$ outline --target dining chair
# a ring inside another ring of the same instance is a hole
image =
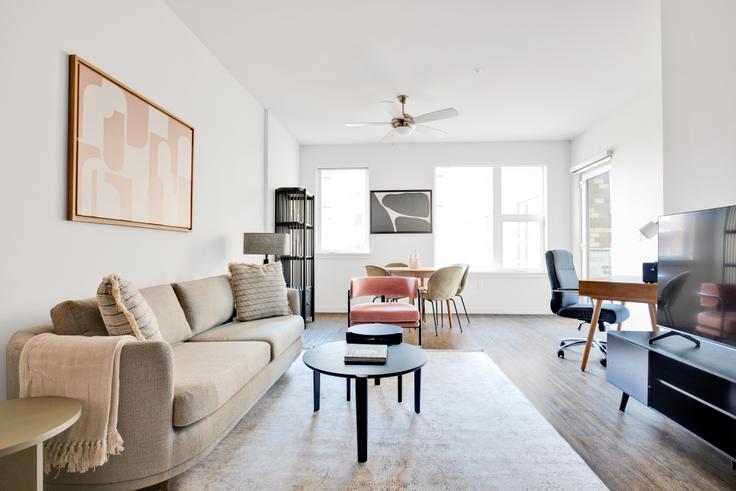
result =
[[[460,266],[464,268],[464,271],[457,292],[455,296],[460,298],[466,318],[469,325],[470,321],[462,293],[464,290],[467,280],[469,272],[469,265],[463,263],[459,263],[454,266]]]
[[[431,275],[427,284],[426,290],[421,291],[422,297],[422,302],[427,301],[431,302],[433,316],[435,329],[435,334],[438,335],[437,330],[438,321],[437,316],[436,302],[440,308],[439,316],[443,324],[443,304],[446,303],[448,311],[448,316],[449,328],[453,327],[451,317],[452,312],[451,305],[455,305],[455,312],[458,324],[462,333],[462,326],[455,302],[454,298],[458,290],[465,268],[462,266],[454,265],[440,268]],[[426,311],[426,306],[421,309]]]
[[[366,276],[391,276],[391,273],[383,267],[375,265],[365,265]]]
[[[384,277],[366,276],[351,279],[348,291],[348,327],[357,324],[380,323],[390,324],[405,328],[417,328],[419,345],[422,346],[422,321],[420,313],[421,299],[418,279],[403,277]],[[410,303],[389,302],[353,304],[354,299],[366,296],[388,298],[400,298],[405,297],[412,301],[419,299],[416,306]]]
[[[408,267],[408,264],[399,262],[392,262],[385,265],[385,268],[396,267]]]

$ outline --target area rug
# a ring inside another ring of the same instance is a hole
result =
[[[429,360],[422,372],[421,415],[413,412],[413,376],[404,376],[404,403],[397,403],[396,379],[384,379],[380,385],[369,384],[368,462],[357,463],[355,425],[355,402],[345,401],[345,380],[323,375],[321,379],[321,410],[314,414],[312,410],[312,372],[299,359],[204,461],[170,482],[170,490],[379,490],[402,489],[414,490],[451,489],[506,490],[607,489],[582,459],[484,353],[427,350]]]

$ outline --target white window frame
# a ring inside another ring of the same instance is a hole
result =
[[[434,191],[437,191],[437,169],[452,167],[484,167],[492,169],[493,200],[492,219],[493,249],[493,268],[489,270],[473,270],[474,273],[523,274],[537,274],[544,273],[544,261],[543,254],[546,249],[547,237],[548,190],[547,165],[540,163],[510,164],[463,163],[451,164],[438,165],[434,167]],[[502,214],[502,171],[503,167],[541,167],[543,171],[543,199],[543,213],[539,215],[517,214]],[[542,254],[539,268],[503,268],[503,226],[504,222],[535,222],[540,223],[541,230],[540,237],[540,250]],[[436,253],[437,233],[433,237],[433,249]],[[438,199],[434,199],[433,207],[437,208]],[[433,216],[437,217],[436,209],[433,209]],[[437,257],[435,256],[433,261],[437,264]]]
[[[332,167],[328,166],[318,167],[316,170],[316,184],[317,192],[316,201],[317,214],[316,212],[317,231],[315,239],[316,243],[316,254],[323,256],[339,256],[344,257],[355,256],[360,257],[370,255],[370,210],[369,206],[370,200],[370,173],[368,167],[364,165],[347,165],[349,166]],[[365,238],[366,250],[324,250],[321,243],[322,223],[322,188],[322,171],[333,171],[335,170],[364,170],[366,174],[365,190],[366,194],[365,207],[366,220],[365,229]]]

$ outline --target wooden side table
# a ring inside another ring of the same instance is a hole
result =
[[[43,442],[67,429],[78,420],[81,414],[81,404],[77,400],[60,397],[36,397],[30,398],[0,401],[0,481],[2,488],[21,491],[30,490],[43,491]]]

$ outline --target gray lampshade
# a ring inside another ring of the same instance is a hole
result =
[[[284,233],[243,233],[244,241],[243,254],[257,254],[281,256],[290,254],[289,235]]]

